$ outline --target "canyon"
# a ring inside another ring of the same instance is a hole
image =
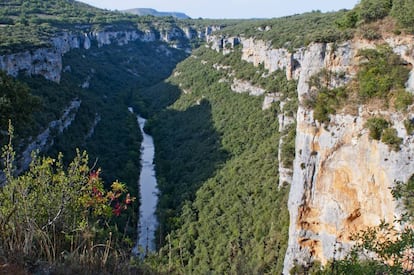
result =
[[[81,48],[93,51],[94,47],[103,47],[110,44],[124,45],[136,41],[164,41],[171,47],[190,51],[188,44],[192,38],[205,39],[212,50],[227,54],[239,44],[242,48],[242,59],[256,66],[262,66],[270,72],[284,70],[287,79],[297,80],[298,111],[293,116],[282,111],[278,113],[280,134],[290,125],[296,122],[295,156],[292,169],[281,164],[282,154],[279,150],[279,181],[274,184],[279,186],[290,185],[288,207],[290,216],[289,241],[284,262],[283,274],[289,274],[289,270],[296,264],[307,264],[316,260],[324,264],[334,257],[340,258],[346,254],[353,243],[350,237],[357,232],[370,226],[377,226],[382,220],[391,223],[402,213],[401,205],[392,198],[391,189],[397,181],[406,182],[414,173],[414,163],[411,159],[414,151],[413,136],[405,130],[404,121],[412,119],[413,105],[406,113],[381,110],[365,105],[356,106],[353,111],[341,110],[330,116],[330,123],[321,123],[314,119],[313,110],[305,106],[305,99],[312,91],[309,82],[312,76],[324,69],[342,76],[330,79],[329,86],[333,88],[345,86],[355,77],[360,61],[357,53],[362,49],[372,49],[384,43],[411,66],[414,60],[413,37],[388,35],[378,42],[356,39],[335,43],[312,43],[305,47],[292,50],[284,48],[274,49],[269,42],[249,37],[225,37],[213,34],[220,26],[212,26],[202,29],[190,27],[183,28],[175,27],[167,30],[148,30],[82,33],[66,33],[51,39],[51,47],[0,56],[0,69],[14,76],[21,72],[31,75],[41,75],[50,81],[59,82],[63,68],[62,56],[73,49]],[[392,150],[383,142],[371,139],[365,125],[368,119],[377,115],[387,118],[402,140],[399,151]],[[282,106],[287,103],[281,99],[277,91],[267,91],[243,80],[234,80],[231,87],[234,92],[248,93],[252,96],[264,96],[263,110],[274,104]],[[75,100],[67,108],[64,116],[50,125],[62,131],[71,122],[80,102]],[[414,69],[406,85],[406,91],[414,92]],[[36,138],[43,145],[49,134],[47,130]],[[28,160],[28,152],[36,147],[33,142],[23,154]],[[279,149],[284,141],[280,139]]]

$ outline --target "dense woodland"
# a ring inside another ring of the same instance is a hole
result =
[[[167,52],[156,50],[166,46],[160,42],[134,42],[124,46],[93,47],[89,50],[73,50],[63,56],[64,68],[61,82],[57,84],[36,76],[29,77],[22,74],[16,79],[0,73],[0,130],[5,184],[0,191],[0,265],[40,274],[49,270],[55,272],[189,274],[280,274],[287,245],[289,218],[287,207],[289,186],[278,186],[278,140],[283,137],[282,160],[284,167],[291,167],[295,154],[295,123],[279,134],[277,114],[283,112],[294,117],[298,106],[295,81],[288,81],[283,72],[268,73],[262,66],[256,67],[242,60],[239,46],[226,56],[201,45],[190,54],[169,47]],[[97,9],[75,1],[58,0],[36,1],[9,0],[0,4],[0,54],[47,46],[49,38],[63,31],[121,30],[152,26],[185,25],[197,26],[222,25],[221,34],[254,37],[272,42],[273,47],[285,47],[292,51],[313,42],[338,42],[355,37],[371,40],[379,39],[383,30],[397,34],[413,34],[414,0],[362,0],[354,9],[328,13],[314,12],[267,20],[179,20],[168,18],[141,17]],[[403,113],[413,102],[412,96],[403,89],[408,76],[408,68],[387,46],[359,52],[362,63],[354,79],[347,86],[335,89],[325,85],[332,75],[324,70],[313,77],[310,83],[317,92],[305,100],[306,107],[314,109],[315,119],[322,123],[329,123],[329,116],[347,105],[363,104],[371,100],[383,102],[381,108],[392,108]],[[358,245],[342,260],[333,260],[325,268],[316,263],[307,267],[297,266],[291,271],[298,274],[402,274],[407,271],[402,260],[404,249],[413,248],[414,234],[412,230],[397,232],[387,223],[354,236]],[[140,143],[142,139],[134,114],[128,112],[129,105],[147,119],[146,131],[153,136],[156,149],[155,164],[159,190],[157,244],[157,251],[143,259],[130,254],[136,235],[137,214],[139,203],[137,184],[140,168]],[[81,105],[72,124],[62,133],[53,133],[53,145],[45,152],[36,152],[28,170],[18,175],[16,171],[21,150],[52,121],[60,117],[67,106],[74,99],[81,100]],[[262,110],[263,97],[231,92],[232,79],[246,80],[270,93],[278,91],[288,103],[280,110],[278,103],[266,110]],[[401,142],[389,122],[376,116],[366,123],[371,138],[380,140],[397,151]],[[404,183],[398,183],[392,193],[404,203],[407,214],[401,222],[412,221],[413,213],[412,193],[414,179]],[[376,257],[360,261],[358,254],[370,250]],[[407,132],[413,132],[413,121],[406,121]],[[386,235],[387,242],[381,242],[377,237]],[[81,88],[85,81],[89,82],[89,88]]]

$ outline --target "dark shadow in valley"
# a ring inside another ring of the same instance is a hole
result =
[[[167,109],[161,112],[151,120],[146,129],[150,132],[154,139],[156,151],[155,158],[158,187],[160,191],[160,195],[157,210],[157,214],[160,226],[158,233],[158,247],[162,246],[164,238],[170,231],[176,229],[179,224],[178,217],[181,212],[182,207],[186,201],[194,201],[197,191],[205,181],[212,177],[218,169],[228,158],[228,153],[222,149],[220,138],[220,134],[214,128],[210,103],[206,100],[202,100],[197,104],[192,106],[183,111]]]

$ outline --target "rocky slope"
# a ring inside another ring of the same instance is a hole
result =
[[[404,127],[404,120],[413,118],[407,113],[384,111],[361,105],[355,113],[339,113],[330,117],[330,123],[326,125],[321,124],[313,118],[313,111],[305,107],[304,100],[311,91],[308,82],[311,77],[323,69],[341,74],[343,78],[333,78],[329,84],[331,88],[343,86],[355,76],[359,62],[357,54],[360,49],[375,48],[377,44],[386,43],[409,64],[413,64],[412,37],[396,37],[390,36],[381,41],[371,42],[363,40],[346,41],[338,45],[331,43],[314,43],[305,48],[296,49],[293,54],[286,49],[272,49],[269,43],[252,39],[215,37],[211,44],[214,49],[219,50],[225,49],[226,41],[238,41],[242,45],[243,59],[257,66],[261,64],[270,71],[284,70],[288,79],[298,80],[297,92],[299,101],[299,107],[295,118],[297,123],[295,147],[296,155],[292,171],[280,166],[281,181],[288,181],[291,185],[288,206],[290,215],[289,244],[285,257],[284,274],[288,274],[295,263],[305,265],[316,260],[324,264],[330,259],[344,255],[352,244],[350,235],[369,226],[376,226],[383,220],[392,223],[400,211],[390,191],[395,181],[406,182],[414,172],[414,164],[411,159],[414,149],[413,136],[408,134]],[[389,120],[403,141],[399,151],[392,150],[386,145],[378,141],[370,139],[368,131],[364,126],[367,119],[375,115],[381,115]],[[281,130],[288,124],[292,122],[292,118],[285,118],[284,114],[279,114],[281,126]],[[413,91],[413,70],[405,87],[409,91]],[[279,100],[273,95],[268,95],[265,100],[265,104]]]

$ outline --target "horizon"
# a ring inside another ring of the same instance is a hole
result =
[[[111,10],[122,10],[138,8],[145,8],[154,9],[161,12],[181,12],[192,18],[221,19],[242,19],[265,18],[274,18],[309,12],[317,10],[325,12],[337,11],[343,9],[352,9],[360,0],[340,1],[334,1],[318,0],[310,2],[303,0],[287,2],[278,0],[274,1],[270,0],[257,0],[253,2],[249,0],[232,0],[227,2],[223,2],[218,0],[211,0],[208,2],[204,0],[194,1],[187,0],[175,1],[170,1],[166,2],[162,0],[140,0],[142,1],[132,0],[117,1],[109,0],[81,0],[80,2],[86,3],[95,7]]]

